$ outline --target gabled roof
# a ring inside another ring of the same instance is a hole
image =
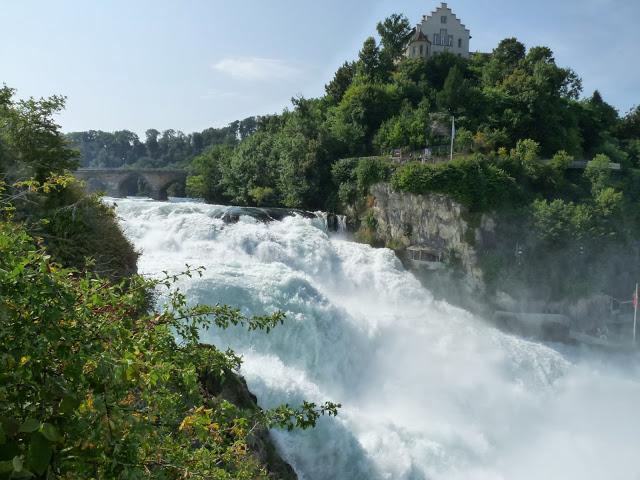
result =
[[[412,35],[410,39],[410,43],[418,42],[421,41],[429,43],[431,43],[427,36],[423,33],[419,27],[415,27]]]
[[[458,19],[456,15],[448,6],[446,2],[442,2],[440,6],[433,11],[428,15],[423,15],[423,21],[429,20],[430,19],[434,16],[441,10],[445,9],[448,13],[450,15],[459,22],[462,27],[463,28],[468,32],[470,33],[470,30],[462,23],[460,19]]]

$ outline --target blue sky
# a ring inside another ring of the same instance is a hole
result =
[[[126,128],[142,134],[147,128],[173,128],[188,132],[225,124],[250,115],[276,112],[287,106],[292,95],[318,96],[340,63],[355,58],[364,38],[375,33],[375,24],[393,12],[405,13],[413,24],[440,3],[432,0],[112,0],[0,0],[0,81],[17,89],[20,96],[40,96],[58,93],[68,96],[67,110],[58,118],[65,131],[96,129],[111,131]],[[573,67],[584,80],[585,95],[597,88],[622,114],[640,102],[640,26],[640,0],[539,0],[535,2],[515,0],[451,0],[448,4],[472,32],[471,50],[490,51],[503,37],[516,36],[528,46],[546,45],[552,48],[560,65]]]

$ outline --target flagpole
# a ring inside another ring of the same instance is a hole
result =
[[[633,339],[634,345],[636,342],[637,320],[638,300],[638,283],[636,283],[634,299],[634,314],[633,335]]]
[[[455,135],[455,116],[452,116],[452,120],[451,139],[450,158],[450,160],[453,160],[454,139]]]

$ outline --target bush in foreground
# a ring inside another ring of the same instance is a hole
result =
[[[250,318],[242,317],[238,311],[224,306],[187,307],[184,295],[170,288],[176,277],[167,276],[160,280],[147,280],[137,276],[120,284],[60,267],[15,222],[0,222],[0,478],[189,478],[242,479],[267,478],[267,472],[247,447],[247,439],[257,427],[307,428],[313,426],[321,414],[336,415],[338,405],[305,403],[297,410],[285,405],[273,410],[243,410],[228,402],[206,395],[201,379],[205,374],[223,384],[237,370],[242,360],[234,353],[199,344],[198,331],[209,326],[245,325],[249,330],[269,330],[284,321],[282,314]],[[157,288],[169,288],[168,303],[162,311],[148,311],[149,293]],[[185,272],[189,275],[198,274],[198,269]]]

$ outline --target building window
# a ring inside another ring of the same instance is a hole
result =
[[[415,45],[412,49],[412,55],[415,56],[416,54],[416,49]]]
[[[419,50],[420,48],[420,55],[423,56],[423,45],[420,45]]]
[[[433,44],[436,45],[440,45],[440,34],[434,34],[434,39]]]
[[[448,37],[448,41],[447,45],[452,47],[453,45],[453,35],[449,35]]]
[[[441,16],[441,22],[442,24],[446,24],[447,22],[447,17],[445,16]]]
[[[462,40],[460,37],[458,40],[458,48],[462,48]]]
[[[440,32],[440,40],[439,44],[443,46],[445,46],[447,43],[448,37],[447,30],[445,29],[441,29]]]

